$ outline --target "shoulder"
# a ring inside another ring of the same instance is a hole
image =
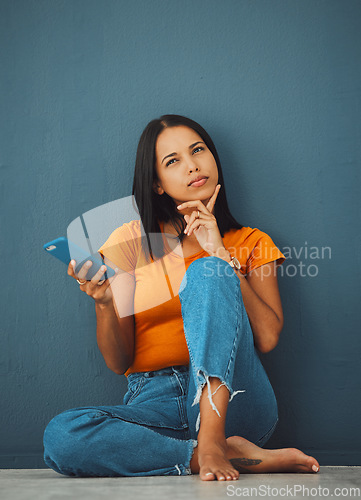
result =
[[[283,264],[285,257],[274,242],[269,234],[257,228],[248,227],[244,227],[241,229],[232,229],[226,233],[224,239],[223,239],[225,247],[236,255],[238,259],[243,266],[247,274],[251,271],[260,266],[273,261],[277,261],[277,265]]]
[[[141,236],[141,229],[140,220],[134,220],[123,224],[112,231],[103,244],[98,250],[98,252],[106,248],[113,247],[117,247],[124,244],[127,246],[131,245],[133,247],[137,246],[140,240]]]
[[[140,220],[132,220],[131,222],[125,223],[113,230],[109,237],[113,239],[124,240],[129,239],[129,237],[136,238],[141,237],[141,229]]]
[[[140,220],[136,219],[138,220],[133,220],[127,223],[125,223],[120,226],[116,229],[116,231],[121,232],[128,232],[132,233],[137,234],[137,235],[141,233],[141,227]]]

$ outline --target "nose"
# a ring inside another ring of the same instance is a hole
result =
[[[188,166],[188,168],[189,174],[190,174],[195,171],[198,171],[199,169],[193,162],[192,160]]]

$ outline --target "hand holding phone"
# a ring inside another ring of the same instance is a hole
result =
[[[44,250],[60,260],[68,266],[68,274],[75,279],[88,281],[80,286],[82,291],[93,297],[96,302],[101,303],[108,303],[112,298],[112,293],[109,286],[116,276],[116,270],[109,266],[105,266],[105,270],[102,270],[103,262],[99,253],[90,255],[81,248],[66,238],[60,237],[43,245]],[[92,265],[87,267],[86,263],[90,261]],[[75,261],[74,267],[71,263],[71,260]]]
[[[110,285],[117,275],[115,274],[112,278],[104,279],[103,275],[104,275],[106,267],[105,265],[103,266],[97,272],[90,281],[86,280],[85,284],[80,284],[81,290],[86,292],[90,296],[99,304],[105,304],[112,303],[113,295]],[[80,269],[78,275],[75,275],[76,261],[70,261],[67,273],[75,279],[83,280],[92,266],[92,261],[87,261]],[[89,267],[87,264],[88,262],[91,264]]]
[[[90,281],[103,264],[100,254],[96,253],[94,254],[90,254],[74,243],[64,237],[60,237],[43,245],[44,250],[55,257],[60,260],[68,266],[72,258],[76,261],[75,275],[78,274],[86,261],[90,260],[94,264],[89,268],[89,272],[84,276],[82,278]],[[114,269],[108,266],[106,273],[106,279],[114,275],[115,273]]]

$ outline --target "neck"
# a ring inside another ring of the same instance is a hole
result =
[[[178,235],[178,233],[172,222],[168,222],[163,222],[163,232],[166,233],[174,235]],[[187,243],[198,243],[198,241],[194,233],[193,232],[191,236],[185,235],[184,240],[183,238],[182,244]]]

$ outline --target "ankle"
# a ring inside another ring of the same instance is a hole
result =
[[[200,466],[199,468],[198,455],[198,444],[193,450],[193,454],[190,461],[190,467],[192,474],[199,474]]]
[[[201,433],[201,429],[197,435],[198,447],[202,449],[209,446],[215,445],[220,445],[223,447],[227,446],[227,442],[226,439],[225,434],[222,430],[218,429],[203,429]]]

